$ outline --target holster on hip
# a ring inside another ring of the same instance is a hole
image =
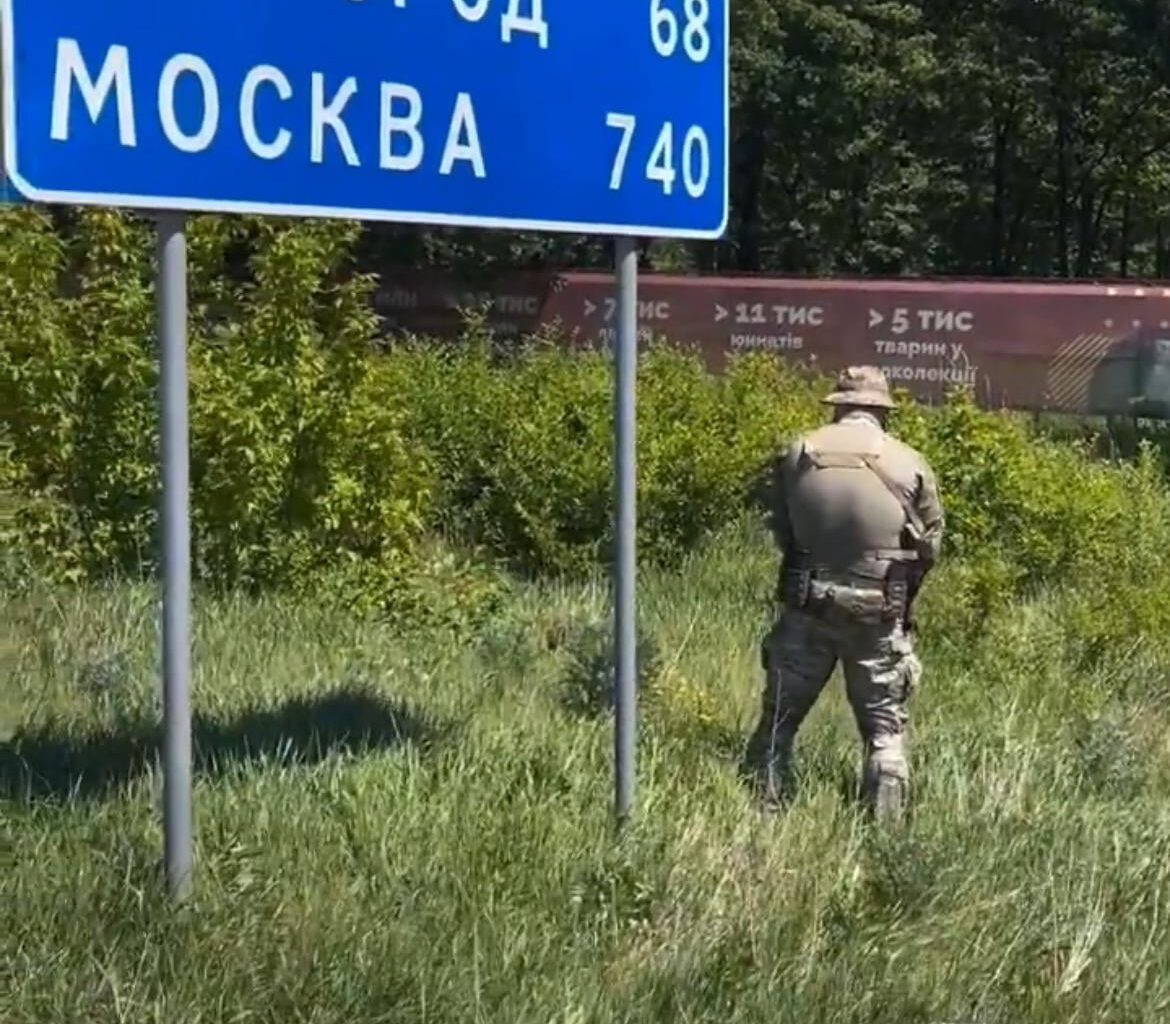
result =
[[[884,597],[883,620],[890,622],[900,621],[905,622],[909,606],[909,574],[904,564],[894,563],[890,567],[885,579],[883,590]]]
[[[810,592],[815,574],[808,561],[807,553],[797,549],[786,556],[780,580],[779,595],[781,605],[785,608],[795,610],[803,609],[809,604]]]

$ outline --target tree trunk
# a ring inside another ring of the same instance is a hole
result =
[[[1058,113],[1057,133],[1058,163],[1057,260],[1057,271],[1059,276],[1067,278],[1070,274],[1069,229],[1069,178],[1067,148],[1067,113],[1063,105],[1063,96],[1060,100],[1062,105]]]
[[[1094,261],[1098,232],[1099,217],[1093,188],[1088,182],[1084,182],[1081,187],[1077,215],[1077,243],[1075,267],[1075,276],[1082,278],[1090,275]],[[1106,205],[1102,200],[1101,209]]]
[[[1129,277],[1129,271],[1131,244],[1131,224],[1133,199],[1131,190],[1127,190],[1123,207],[1121,229],[1119,263],[1119,271],[1122,278]]]
[[[735,235],[736,243],[736,263],[739,270],[746,271],[758,271],[760,266],[761,201],[766,153],[765,131],[760,123],[760,114],[753,110],[749,126],[741,140],[740,149],[741,156],[740,181],[741,185],[738,204],[739,222]]]
[[[1007,146],[1009,131],[1006,117],[996,123],[993,162],[993,198],[991,215],[990,264],[991,273],[996,276],[1002,276],[1006,271],[1006,255],[1005,251],[1007,180]]]

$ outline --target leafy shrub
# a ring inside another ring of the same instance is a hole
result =
[[[55,571],[72,579],[104,562],[128,561],[150,524],[149,499],[141,488],[153,432],[138,413],[149,410],[143,370],[148,358],[133,331],[149,323],[135,275],[126,268],[141,247],[141,239],[127,239],[122,220],[108,215],[85,218],[76,244],[86,255],[69,268],[82,296],[63,300],[59,293],[69,253],[47,219],[26,209],[0,212],[0,421],[7,450],[6,484],[22,496],[14,505],[11,531],[35,558],[51,557]]]
[[[1148,444],[1141,447],[1134,462],[1114,466],[1092,457],[1093,438],[1064,443],[1033,434],[1022,418],[977,409],[966,396],[957,396],[941,408],[928,411],[904,402],[892,429],[924,452],[936,468],[948,518],[947,556],[964,562],[965,596],[950,613],[975,619],[1010,597],[1055,584],[1075,589],[1078,597],[1068,614],[1089,660],[1098,658],[1114,639],[1127,636],[1155,637],[1170,625],[1163,583],[1170,568],[1170,499],[1157,453]]]
[[[1116,554],[1120,531],[1129,529],[1130,499],[1144,495],[1160,503],[1162,494],[1153,462],[1143,461],[1137,476],[1128,469],[1115,469],[1094,460],[1079,445],[1060,444],[1032,435],[1020,418],[978,410],[967,396],[958,396],[941,408],[928,412],[903,404],[893,429],[904,439],[920,448],[934,466],[947,503],[949,551],[961,557],[982,557],[991,549],[1007,554],[1022,579],[1032,583],[1060,578],[1085,566],[1099,566],[1107,554]]]
[[[544,336],[501,358],[475,326],[458,345],[437,345],[416,339],[390,350],[384,370],[384,387],[402,403],[412,439],[434,452],[441,479],[440,524],[488,546],[525,568],[540,572],[579,572],[607,559],[613,539],[613,382],[611,361],[601,352],[569,353]],[[707,373],[696,356],[657,344],[644,354],[639,365],[637,479],[640,557],[649,562],[673,561],[716,529],[742,516],[753,483],[791,430],[812,423],[816,405],[807,399],[809,385],[778,363],[756,355],[738,360],[724,376]]]
[[[421,531],[430,498],[427,454],[407,448],[395,409],[383,403],[372,375],[376,322],[368,303],[371,281],[347,270],[355,230],[351,225],[269,224],[258,221],[199,218],[191,221],[190,326],[192,545],[197,576],[229,587],[304,586],[321,570],[351,560],[400,562]],[[9,537],[53,575],[72,579],[151,570],[154,566],[159,480],[151,234],[146,225],[111,211],[83,212],[67,241],[40,212],[21,210],[0,213],[0,422],[8,453],[5,485],[20,495]],[[226,273],[234,253],[246,253],[245,270],[234,276]]]
[[[264,585],[272,581],[310,581],[317,571],[342,559],[391,560],[409,550],[421,531],[429,501],[430,471],[427,455],[406,445],[397,408],[384,402],[372,372],[377,323],[369,304],[371,280],[344,272],[356,235],[353,227],[309,224],[292,227],[253,226],[252,280],[238,290],[233,318],[211,329],[199,347],[193,410],[193,432],[197,440],[192,474],[198,494],[199,552],[207,576],[233,584]]]

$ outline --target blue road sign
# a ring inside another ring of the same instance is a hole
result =
[[[729,0],[229,0],[182,4],[143,0],[1,0],[8,172],[24,196],[36,201],[198,211],[335,217],[478,227],[670,237],[715,237],[723,234],[728,214]]]

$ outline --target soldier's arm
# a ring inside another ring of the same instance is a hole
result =
[[[932,568],[939,558],[945,530],[945,516],[935,475],[930,466],[923,461],[919,471],[919,485],[915,506],[924,528],[924,533],[920,548],[926,570]]]

